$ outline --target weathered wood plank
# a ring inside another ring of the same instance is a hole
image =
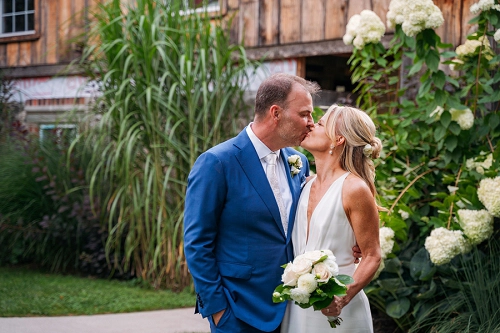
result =
[[[47,6],[47,17],[48,15],[47,27],[44,36],[46,36],[45,43],[47,44],[46,57],[46,64],[53,64],[57,63],[58,59],[58,39],[59,16],[60,4],[62,0],[52,0],[50,1],[44,2],[43,6]]]
[[[259,18],[259,45],[273,45],[278,43],[279,27],[279,0],[267,0],[261,2]]]
[[[228,10],[234,9],[238,9],[240,4],[240,1],[238,0],[227,0],[227,1],[227,6]],[[225,1],[226,1],[226,0],[223,0]]]
[[[45,64],[47,60],[47,37],[46,37],[48,25],[48,9],[45,4],[40,7],[40,31],[41,37],[36,46],[37,50],[38,58],[32,62],[34,64]]]
[[[279,39],[279,43],[283,44],[299,42],[301,38],[300,32],[301,22],[301,6],[300,1],[292,0],[281,0],[280,13]]]
[[[347,4],[348,0],[339,0],[337,1],[327,1],[325,10],[326,14],[325,21],[325,39],[335,39],[342,38],[345,33],[345,28],[347,24]]]
[[[353,15],[361,13],[361,11],[366,9],[369,10],[373,10],[371,0],[349,0],[348,3],[348,19],[350,19]]]
[[[31,52],[32,42],[21,42],[23,43],[19,43],[19,57],[18,66],[26,66],[31,65]]]
[[[72,31],[75,24],[74,20],[71,14],[71,5],[72,1],[64,0],[60,0],[60,6],[58,14],[59,15],[58,22],[59,20],[58,39],[58,62],[69,62],[71,55],[71,47],[69,43],[72,37]]]
[[[456,24],[461,26],[460,39],[455,45],[457,46],[464,43],[467,39],[468,35],[474,32],[474,28],[478,26],[467,23],[475,16],[470,11],[470,6],[478,1],[474,0],[462,0],[461,2],[462,4],[460,21],[457,21]]]
[[[374,0],[373,5],[373,10],[380,18],[385,25],[386,25],[387,17],[387,13],[389,9],[389,5],[391,1],[392,0]],[[394,32],[394,29],[388,29],[387,28],[386,33]]]
[[[8,44],[7,45],[7,66],[10,67],[18,66],[19,52],[19,43],[10,43]]]
[[[301,32],[301,41],[306,42],[313,41],[324,40],[325,36],[325,1],[321,0],[302,0],[302,9]]]
[[[296,75],[301,77],[304,78],[305,78],[306,74],[306,58],[304,57],[299,57],[301,58],[296,58],[297,68],[297,70]]]
[[[7,44],[0,44],[0,67],[7,67]]]
[[[240,36],[244,36],[244,45],[247,47],[253,47],[258,45],[259,39],[258,29],[259,27],[259,4],[258,0],[241,0],[240,7],[239,15],[240,19],[240,30],[241,28]]]
[[[460,24],[449,24],[455,22],[460,22],[461,18],[461,2],[450,0],[442,0],[435,4],[440,8],[443,15],[444,20],[444,24],[440,27],[435,30],[438,35],[440,36],[442,41],[446,43],[451,43],[455,45],[460,42],[461,34],[461,29]]]

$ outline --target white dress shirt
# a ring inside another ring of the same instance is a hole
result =
[[[288,164],[285,164],[279,150],[274,151],[278,156],[276,168],[277,174],[280,190],[284,205],[290,220],[290,212],[293,198],[289,187],[287,175],[284,167],[288,167]],[[246,127],[246,131],[256,151],[259,158],[264,171],[266,171],[267,164],[264,159],[264,157],[273,152],[255,135],[251,128],[252,122]]]

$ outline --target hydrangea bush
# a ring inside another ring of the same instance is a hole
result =
[[[500,209],[499,143],[500,133],[500,57],[495,43],[500,39],[500,5],[498,0],[482,0],[472,5],[470,9],[475,16],[470,22],[475,28],[464,43],[456,48],[452,45],[443,43],[434,30],[444,23],[442,14],[431,0],[425,1],[391,0],[386,24],[396,30],[386,49],[379,40],[367,42],[361,48],[355,45],[349,62],[358,95],[357,105],[370,113],[378,125],[385,146],[378,164],[376,179],[380,203],[389,210],[381,213],[382,226],[393,230],[395,240],[391,253],[385,254],[384,266],[379,275],[366,290],[372,304],[393,317],[401,328],[406,330],[426,315],[432,304],[457,287],[452,272],[457,269],[458,258],[476,247],[485,246],[486,240],[499,236]],[[347,41],[356,34],[354,23],[347,31]],[[387,246],[381,228],[381,246]]]

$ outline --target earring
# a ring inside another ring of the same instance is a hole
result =
[[[331,145],[330,146],[329,154],[332,155],[333,155],[333,151],[334,147],[335,146]]]

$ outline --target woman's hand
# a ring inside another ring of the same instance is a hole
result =
[[[344,307],[341,305],[342,301],[341,298],[337,296],[334,296],[334,299],[331,304],[327,307],[321,310],[322,313],[326,316],[330,316],[337,317],[340,315],[342,307]]]

